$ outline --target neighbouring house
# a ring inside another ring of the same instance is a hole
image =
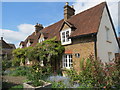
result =
[[[14,44],[12,44],[5,42],[5,39],[4,41],[2,36],[1,38],[0,43],[0,50],[1,48],[0,52],[0,56],[2,59],[3,60],[10,60],[12,57],[12,51],[16,48]]]
[[[61,41],[61,44],[64,45],[65,49],[65,51],[62,59],[60,64],[59,65],[58,63],[59,67],[70,69],[69,68],[73,67],[77,70],[79,71],[80,60],[84,58],[84,59],[88,58],[91,54],[97,59],[98,58],[104,62],[108,62],[113,60],[114,58],[115,60],[115,53],[119,53],[120,47],[120,43],[119,45],[118,41],[114,26],[109,12],[108,7],[106,2],[104,2],[97,5],[80,13],[75,15],[75,11],[74,8],[67,3],[66,4],[64,7],[64,19],[61,20],[49,26],[44,28],[41,24],[36,24],[35,27],[35,32],[34,32],[26,38],[26,40],[21,42],[20,44],[20,48],[22,48],[32,46],[34,47],[37,43],[41,43],[43,41],[47,39],[50,39],[56,36],[57,40]]]

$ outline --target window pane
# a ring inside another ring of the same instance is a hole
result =
[[[63,63],[63,67],[67,67],[68,68],[72,67],[72,55],[68,54],[69,55],[64,55]]]
[[[69,39],[69,31],[66,31],[66,42],[70,41],[69,40],[68,37]]]
[[[69,35],[69,31],[66,31],[66,35]]]
[[[62,32],[62,35],[65,36],[65,32]]]

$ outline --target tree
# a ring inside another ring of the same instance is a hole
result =
[[[18,48],[14,50],[13,49],[12,55],[13,53],[13,65],[15,65],[19,66],[21,64],[25,65],[25,61],[27,53],[28,48]]]
[[[47,62],[51,62],[49,61],[54,60],[59,57],[59,60],[61,58],[64,51],[64,46],[61,45],[60,41],[57,41],[55,37],[54,38],[47,40],[43,41],[45,42],[39,43],[38,43],[34,49],[37,53],[36,54],[36,58],[39,58],[39,60],[47,60]]]
[[[46,64],[50,64],[51,61],[54,61],[59,58],[59,61],[62,57],[62,55],[64,51],[64,46],[61,45],[60,41],[57,41],[56,38],[51,38],[53,39],[46,40],[41,43],[39,43],[34,47],[19,48],[13,51],[14,58],[13,63],[19,65],[20,65],[21,61],[22,62],[24,66],[25,62],[26,59],[28,58],[30,61],[35,60],[39,61],[40,62],[42,61],[48,63]]]

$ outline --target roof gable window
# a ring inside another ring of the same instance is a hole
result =
[[[28,48],[31,44],[28,40],[27,45]]]
[[[21,43],[20,48],[23,48],[23,45]]]
[[[60,33],[61,37],[61,41],[62,45],[71,44],[71,39],[69,37],[71,33],[71,29],[69,27],[68,29],[62,30]]]
[[[41,39],[40,37],[38,42],[40,43],[44,41],[45,40],[43,36]]]

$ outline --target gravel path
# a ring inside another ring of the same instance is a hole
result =
[[[3,82],[8,82],[16,84],[23,84],[23,83],[26,79],[26,77],[20,76],[3,76]]]

